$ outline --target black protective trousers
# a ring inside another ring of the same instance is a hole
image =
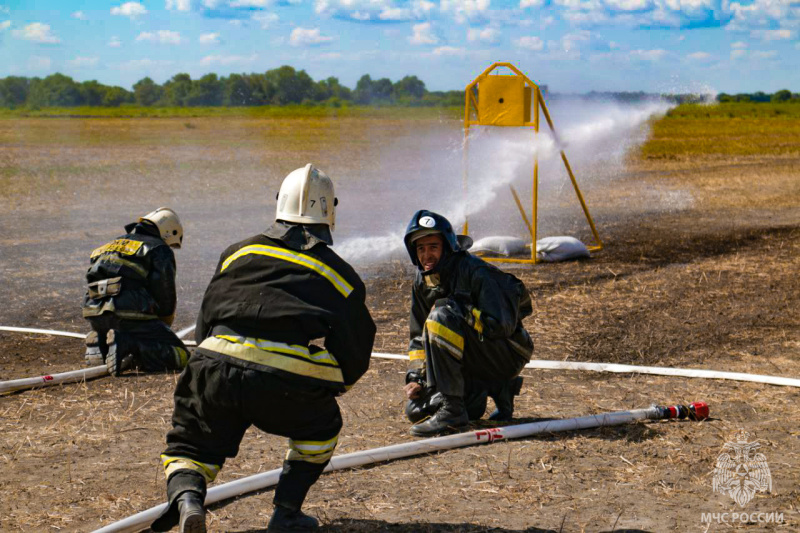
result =
[[[127,336],[130,341],[136,345],[135,363],[143,371],[154,372],[168,370],[178,370],[183,367],[180,363],[182,358],[177,356],[174,348],[178,348],[188,355],[188,351],[182,340],[178,338],[171,328],[165,323],[159,319],[141,320],[121,319],[112,313],[105,313],[99,316],[87,318],[93,331],[97,332],[99,347],[104,359],[108,353],[108,346],[106,340],[106,336],[109,330],[113,329]]]
[[[300,387],[272,373],[237,365],[232,358],[219,354],[213,356],[199,350],[193,355],[178,381],[174,396],[173,428],[167,435],[167,448],[162,457],[180,457],[221,468],[226,458],[235,457],[246,430],[252,425],[265,432],[290,438],[290,452],[283,464],[283,469],[274,496],[274,503],[299,511],[309,489],[317,480],[330,459],[342,424],[339,408],[333,392],[322,387]]]
[[[429,387],[445,395],[465,397],[465,376],[472,379],[469,389],[473,389],[509,381],[518,375],[530,359],[534,345],[526,333],[523,338],[524,344],[517,343],[509,339],[490,339],[483,337],[466,322],[461,316],[448,306],[440,306],[434,308],[429,315],[424,328],[424,347],[426,354],[426,380]]]

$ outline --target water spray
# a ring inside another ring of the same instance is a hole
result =
[[[529,437],[537,435],[621,425],[644,420],[660,420],[688,418],[699,421],[709,419],[709,406],[703,402],[694,402],[687,405],[663,407],[655,405],[645,409],[612,412],[567,419],[560,419],[483,429],[446,436],[426,439],[355,452],[333,457],[324,472],[357,467],[419,455],[479,444],[489,444],[499,441]],[[205,502],[206,506],[251,492],[259,491],[277,484],[282,469],[279,468],[214,487],[208,490]],[[142,531],[166,509],[168,504],[164,503],[99,529],[94,533],[122,533]],[[682,418],[679,413],[687,413]]]

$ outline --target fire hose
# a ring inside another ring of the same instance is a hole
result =
[[[680,405],[667,407],[655,406],[644,409],[611,412],[568,419],[551,420],[477,430],[446,436],[426,439],[355,452],[333,457],[324,472],[346,469],[418,455],[468,446],[545,434],[620,425],[641,420],[659,420],[677,418],[681,419],[704,420],[709,417],[709,406],[703,402],[694,402],[686,406]],[[276,485],[281,472],[279,468],[213,487],[208,490],[205,502],[206,506],[244,494],[264,489]],[[95,533],[119,533],[136,532],[146,529],[167,507],[166,502],[99,529]]]
[[[689,369],[587,362],[578,362],[543,360],[532,360],[524,367],[529,369],[570,370],[578,370],[617,373],[633,373],[679,377],[733,380],[770,384],[780,386],[800,387],[800,379],[776,376],[698,369]],[[99,371],[101,366],[58,374],[0,382],[0,394],[40,386],[44,386],[83,381],[90,378],[87,374],[92,371],[91,377],[100,377],[105,374]],[[62,331],[0,326],[0,331],[11,331],[66,336],[85,339],[85,335]],[[408,360],[408,356],[404,355],[373,352],[372,357],[385,359]],[[179,337],[193,330],[194,325],[178,332]],[[186,342],[187,346],[195,343]]]

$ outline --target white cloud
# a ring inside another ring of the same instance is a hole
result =
[[[794,31],[787,29],[778,29],[774,30],[755,30],[751,32],[751,37],[765,41],[786,40],[790,40],[794,38]]]
[[[165,69],[173,65],[175,61],[167,60],[137,59],[139,60],[131,60],[118,64],[117,67],[121,70],[131,70],[135,71]]]
[[[331,53],[326,53],[315,55],[314,59],[327,61],[330,60],[340,60],[344,57],[341,53],[335,52],[329,52]]]
[[[541,51],[544,47],[544,43],[542,39],[538,37],[534,36],[525,36],[515,41],[515,42],[518,47],[521,48],[534,51]]]
[[[449,46],[443,46],[435,49],[431,52],[435,56],[462,56],[466,54],[466,50],[462,48],[458,48]]]
[[[633,50],[629,53],[629,57],[636,60],[649,61],[658,61],[664,58],[667,54],[666,50],[661,49],[647,50],[643,50]]]
[[[72,17],[79,20],[87,20],[87,18],[86,14],[82,11],[77,11],[71,14]]]
[[[412,34],[408,39],[409,43],[416,45],[431,45],[439,43],[439,39],[434,32],[430,22],[424,22],[426,23],[415,24],[412,28]]]
[[[100,58],[94,57],[81,57],[79,56],[67,62],[70,66],[77,68],[89,68],[97,66]]]
[[[113,7],[110,12],[113,15],[127,16],[132,19],[144,15],[148,13],[147,9],[141,4],[137,2],[127,2],[117,7]]]
[[[219,44],[220,40],[220,33],[206,33],[208,34],[203,34],[198,37],[198,41],[202,44]]]
[[[223,2],[221,1],[223,0],[202,0],[202,6],[207,8],[210,9],[214,9]]]
[[[315,0],[315,13],[325,16],[337,16],[359,21],[381,20],[386,21],[404,21],[425,19],[435,7],[435,3],[428,0],[413,0],[409,2],[402,0]],[[295,0],[289,0],[290,4]]]
[[[108,46],[113,48],[117,48],[122,46],[122,43],[120,39],[116,36],[112,36],[108,43]]]
[[[520,0],[519,7],[523,9],[530,7],[538,8],[544,5],[545,0]]]
[[[621,11],[640,11],[652,6],[653,2],[652,0],[605,0],[606,5],[614,9]]]
[[[179,33],[171,30],[159,30],[155,32],[143,32],[138,35],[135,40],[138,42],[141,41],[152,42],[162,44],[170,44],[175,45],[181,43],[181,38]]]
[[[237,7],[250,8],[264,8],[268,7],[272,4],[272,0],[231,0],[229,3],[230,7],[239,8]]]
[[[274,13],[257,13],[252,16],[252,21],[259,23],[262,29],[267,29],[273,26],[279,19],[278,15]]]
[[[5,20],[7,21],[0,22],[0,31],[3,31],[9,29],[11,26],[11,21],[9,20]]]
[[[49,57],[33,56],[28,61],[28,66],[29,70],[36,71],[46,71],[51,68],[52,62]]]
[[[476,42],[497,43],[499,36],[499,31],[494,28],[469,28],[467,32],[467,38],[469,42]]]
[[[748,47],[747,43],[746,43],[742,41],[738,41],[731,44],[731,48],[736,49],[745,49]]]
[[[18,30],[13,30],[13,35],[22,39],[34,42],[46,44],[56,44],[62,41],[54,35],[52,33],[49,25],[37,22],[29,24],[23,28]]]
[[[751,57],[758,59],[773,59],[778,57],[778,52],[773,50],[771,51],[760,51],[756,52],[756,51],[751,52]]]
[[[686,55],[689,60],[703,62],[711,60],[712,58],[711,54],[704,52],[697,52]]]
[[[225,65],[249,63],[256,61],[258,57],[255,53],[249,56],[242,56],[232,55],[228,56],[220,55],[209,55],[201,59],[200,63],[205,66],[214,65],[214,64]]]
[[[731,51],[731,59],[734,60],[742,58],[747,54],[747,51],[743,49],[735,49]]]
[[[491,0],[441,0],[440,5],[440,10],[444,13],[452,13],[453,18],[459,23],[483,21],[487,16],[490,6]]]
[[[187,12],[191,10],[191,0],[166,0],[166,6],[165,6],[167,10],[173,10],[178,11]]]
[[[744,4],[737,2],[732,2],[726,11],[733,15],[733,19],[726,29],[732,30],[744,30],[768,27],[774,22],[783,27],[797,23],[800,18],[800,11],[793,0],[755,0],[750,3]]]
[[[291,33],[289,42],[293,46],[314,46],[333,41],[332,37],[322,35],[319,28],[308,28],[296,27]]]

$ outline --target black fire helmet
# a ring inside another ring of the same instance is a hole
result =
[[[445,251],[452,253],[460,251],[462,248],[459,244],[458,238],[454,232],[451,223],[443,216],[431,211],[425,210],[419,210],[413,216],[407,227],[404,239],[405,245],[413,264],[421,269],[417,256],[414,241],[425,236],[438,233],[442,235],[445,245]]]

